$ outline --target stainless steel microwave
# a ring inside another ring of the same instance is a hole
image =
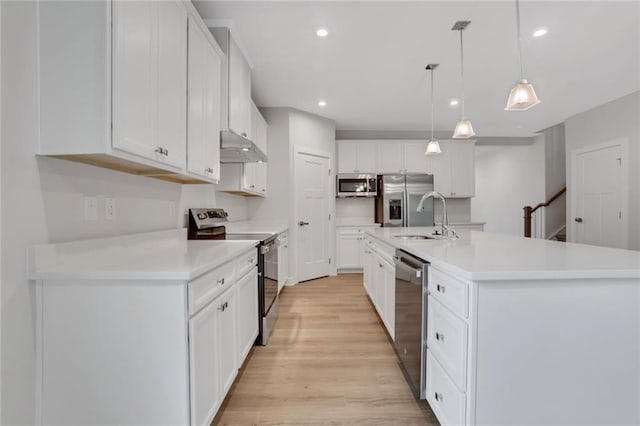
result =
[[[337,184],[336,193],[337,197],[375,197],[377,194],[376,175],[370,174],[337,174]]]

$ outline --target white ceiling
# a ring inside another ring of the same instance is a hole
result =
[[[521,1],[521,16],[525,78],[532,82],[542,102],[533,109],[523,112],[507,112],[503,110],[509,90],[519,78],[514,1],[385,2],[375,1],[225,1],[199,0],[194,3],[204,19],[232,19],[253,66],[253,98],[259,106],[288,106],[315,113],[334,119],[339,130],[425,130],[430,129],[429,76],[423,67],[428,63],[440,63],[435,73],[436,130],[453,130],[461,110],[449,106],[449,99],[460,98],[459,33],[450,30],[456,20],[473,21],[464,33],[465,57],[466,112],[479,136],[529,136],[576,114],[640,89],[640,1],[582,1]],[[547,36],[535,39],[531,34],[540,27],[548,28]],[[319,27],[328,28],[329,36],[321,39],[314,34]],[[316,106],[319,99],[327,100],[327,107]]]

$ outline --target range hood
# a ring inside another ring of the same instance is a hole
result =
[[[267,157],[254,142],[247,138],[239,135],[230,130],[221,130],[220,161],[222,163],[238,163],[265,162],[267,161]]]

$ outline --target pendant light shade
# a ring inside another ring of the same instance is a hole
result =
[[[521,79],[517,85],[513,87],[510,93],[505,110],[510,111],[521,111],[529,109],[540,103],[540,101],[537,96],[533,87],[526,79]]]
[[[436,155],[441,153],[442,152],[438,141],[434,139],[430,140],[427,146],[427,148],[425,152],[425,155]]]
[[[518,45],[521,79],[512,89],[508,98],[505,110],[508,111],[522,111],[527,110],[540,103],[533,87],[524,77],[522,55],[520,19],[519,0],[516,0],[517,29],[518,39]]]
[[[452,137],[455,139],[467,139],[473,137],[475,134],[471,122],[467,118],[462,120],[458,121],[455,128],[454,133]]]
[[[425,69],[431,71],[431,138],[427,146],[425,153],[428,156],[433,155],[437,155],[441,153],[441,149],[438,141],[434,137],[434,78],[433,74],[436,67],[437,68],[438,64],[428,64]]]
[[[463,32],[470,23],[470,21],[457,21],[451,29],[455,31],[460,31],[460,50],[461,54],[460,59],[461,84],[462,88],[461,107],[461,120],[456,125],[452,138],[457,139],[469,139],[475,135],[470,120],[467,119],[465,115],[465,105],[464,82],[464,61],[463,38]]]

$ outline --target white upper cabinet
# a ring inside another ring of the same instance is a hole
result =
[[[157,144],[158,66],[157,50],[158,38],[157,4],[151,2],[113,2],[113,11],[113,143],[114,147],[141,156],[159,160],[164,157]]]
[[[247,61],[228,28],[212,28],[211,31],[224,53],[222,72],[222,91],[221,130],[228,131],[245,138],[252,139],[251,130],[251,70]]]
[[[425,153],[427,146],[427,142],[406,142],[404,145],[404,165],[405,173],[427,173],[427,157]]]
[[[378,174],[400,174],[405,173],[404,160],[404,144],[400,141],[388,141],[386,142],[378,142],[377,145],[378,167]]]
[[[356,142],[344,141],[338,142],[338,173],[376,173],[377,165],[377,151],[375,142],[368,142],[360,141]]]
[[[113,2],[113,147],[182,169],[185,165],[186,131],[187,39],[187,12],[182,2],[169,1],[165,2]]]
[[[180,0],[155,1],[42,2],[38,8],[38,60],[40,83],[39,112],[40,124],[39,154],[179,183],[216,182],[215,161],[217,144],[206,153],[201,152],[196,141],[195,155],[203,158],[203,164],[187,164],[187,139],[194,123],[188,122],[192,117],[201,126],[213,127],[199,133],[218,133],[220,111],[214,98],[206,105],[204,99],[212,93],[207,84],[215,86],[220,73],[209,72],[208,81],[196,80],[190,83],[197,85],[203,99],[196,99],[201,106],[200,117],[193,117],[192,104],[188,102],[188,73],[192,79],[198,73],[188,68],[188,21],[196,22],[208,32],[192,3]],[[201,58],[196,61],[197,66],[215,69],[216,58],[210,56],[209,63]],[[214,172],[203,175],[204,158]],[[211,45],[217,45],[212,36],[207,34]]]
[[[428,157],[428,163],[427,172],[434,175],[434,186],[435,190],[443,193],[446,197],[455,198],[469,198],[475,196],[475,162],[474,158],[475,154],[475,141],[452,141],[440,141],[442,154]]]
[[[211,179],[216,182],[220,179],[220,88],[221,58],[204,31],[195,21],[189,20],[189,49],[188,132],[188,143],[187,166],[188,172]]]

